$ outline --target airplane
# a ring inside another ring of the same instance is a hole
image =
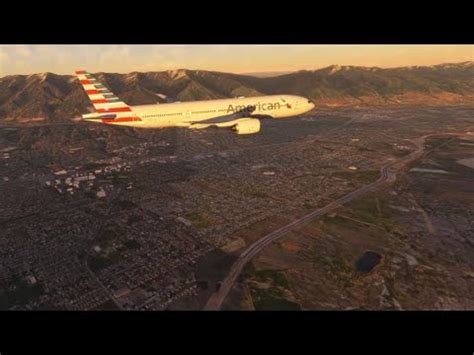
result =
[[[75,73],[95,109],[95,112],[82,115],[82,120],[93,122],[123,126],[149,128],[186,127],[192,129],[203,129],[212,126],[232,128],[239,135],[259,133],[260,129],[260,119],[267,118],[280,119],[300,115],[312,110],[315,106],[310,99],[293,95],[277,95],[210,100],[133,106],[129,106],[110,91],[106,86],[102,84],[92,75],[84,70],[77,70]]]

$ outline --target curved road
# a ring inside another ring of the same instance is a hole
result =
[[[203,309],[206,310],[219,310],[223,302],[246,264],[257,254],[269,244],[282,237],[295,228],[301,226],[321,217],[331,211],[377,188],[386,182],[391,182],[395,181],[397,172],[403,167],[412,161],[421,157],[424,153],[424,142],[426,138],[433,136],[438,136],[441,134],[428,135],[412,140],[417,147],[415,151],[400,159],[390,161],[383,166],[380,171],[380,178],[376,181],[360,188],[330,203],[324,207],[316,210],[268,234],[252,244],[245,250],[242,253],[232,267],[227,277],[223,280],[219,289],[214,293],[210,297]],[[465,135],[461,133],[455,133],[446,135]]]

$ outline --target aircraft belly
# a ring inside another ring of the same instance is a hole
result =
[[[145,128],[160,128],[179,127],[188,127],[190,124],[186,122],[178,120],[170,120],[165,118],[159,119],[148,119],[144,118],[141,122],[136,122],[140,124],[136,126],[139,126]]]

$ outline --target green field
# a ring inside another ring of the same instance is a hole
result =
[[[300,305],[294,302],[287,300],[283,295],[283,291],[289,288],[289,283],[283,271],[279,270],[257,270],[251,262],[243,269],[242,278],[248,281],[253,281],[261,283],[271,283],[270,287],[265,289],[257,287],[255,283],[250,282],[248,283],[253,304],[256,310],[297,310],[301,309]]]
[[[202,228],[203,229],[208,227],[212,225],[212,223],[206,218],[197,213],[189,213],[191,214],[187,214],[186,217],[189,221],[191,221],[194,226],[198,228]]]
[[[348,228],[353,228],[362,224],[357,222],[358,221],[365,223],[374,225],[382,228],[389,232],[393,231],[395,227],[395,220],[390,215],[385,212],[385,204],[376,198],[365,198],[365,199],[354,201],[345,207],[345,210],[334,216],[326,216],[321,219],[325,222]],[[345,218],[344,214],[353,219]]]
[[[257,310],[300,310],[301,308],[299,304],[287,300],[281,296],[281,292],[279,289],[272,287],[268,289],[261,289],[251,286],[250,287],[250,291],[254,308]]]

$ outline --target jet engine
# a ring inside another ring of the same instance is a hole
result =
[[[260,130],[260,121],[259,119],[247,118],[242,118],[244,119],[239,119],[233,128],[236,132],[238,135],[251,134],[258,133]]]

